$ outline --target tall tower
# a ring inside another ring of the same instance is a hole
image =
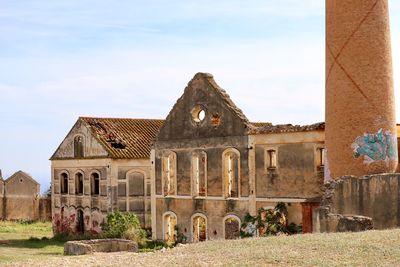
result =
[[[388,0],[326,0],[326,128],[325,132],[327,160],[325,179],[337,178],[344,175],[354,175],[359,176],[367,174],[395,172],[398,162],[394,96],[388,4]]]

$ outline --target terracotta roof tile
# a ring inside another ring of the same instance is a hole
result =
[[[88,125],[95,138],[102,144],[109,153],[110,157],[115,158],[124,158],[128,159],[135,158],[149,158],[152,143],[164,122],[164,120],[146,119],[111,118],[103,118],[81,117],[79,118]]]
[[[302,125],[294,125],[290,124],[280,125],[264,125],[264,126],[260,123],[252,124],[258,128],[253,129],[248,133],[251,134],[261,134],[274,133],[295,132],[303,132],[310,131],[323,130],[325,129],[325,125],[324,121],[319,123],[315,123],[315,124],[300,126]],[[259,126],[256,124],[260,124]]]

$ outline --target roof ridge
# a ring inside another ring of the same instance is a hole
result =
[[[165,121],[164,119],[160,119],[144,118],[136,118],[118,117],[97,117],[83,116],[79,116],[79,119],[100,119],[117,120],[137,120],[154,121]]]

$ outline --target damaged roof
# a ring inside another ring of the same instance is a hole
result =
[[[144,158],[149,158],[150,156],[151,145],[165,120],[149,119],[110,118],[79,117],[79,119],[86,123],[93,135],[103,146],[108,152],[110,157],[115,158],[124,158],[128,159],[135,158],[139,159]]]
[[[254,135],[261,134],[276,133],[297,132],[317,131],[319,130],[323,131],[325,128],[325,123],[323,122],[319,122],[321,123],[317,123],[309,125],[295,125],[289,124],[275,125],[269,124],[261,125],[264,123],[254,123],[252,124],[256,127],[252,129],[250,129],[249,134],[256,134]]]

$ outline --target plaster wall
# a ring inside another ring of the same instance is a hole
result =
[[[31,178],[21,172],[18,172],[4,182],[4,187],[3,210],[3,218],[7,220],[15,220],[24,219],[35,220],[39,219],[39,201],[40,185]]]
[[[103,158],[104,159],[78,159],[56,160],[52,160],[52,182],[53,186],[52,203],[52,212],[53,228],[54,232],[67,231],[76,231],[77,210],[83,210],[85,215],[85,231],[91,231],[98,232],[101,230],[99,225],[103,222],[108,212],[117,211],[119,198],[118,195],[118,181],[123,180],[124,176],[128,172],[135,170],[143,173],[148,182],[149,181],[150,163],[148,159],[129,159],[131,160]],[[143,226],[148,226],[150,223],[150,196],[145,196],[134,200],[142,203],[143,209],[135,211],[140,219]],[[90,175],[94,172],[100,173],[100,194],[96,196],[91,195],[90,180]],[[82,195],[75,195],[75,175],[78,171],[84,174],[84,189]],[[64,172],[69,175],[69,194],[60,194],[60,175]]]
[[[337,231],[335,224],[330,223],[329,214],[348,216],[359,215],[372,218],[373,225],[375,229],[382,229],[395,228],[400,226],[400,174],[381,174],[359,177],[344,177],[335,182],[332,182],[328,187],[325,193],[321,208],[318,212],[318,218],[316,230],[323,232]]]
[[[321,130],[311,132],[302,132],[271,134],[255,135],[249,137],[249,145],[252,149],[253,157],[250,157],[250,179],[254,187],[254,191],[257,199],[268,198],[299,198],[304,199],[315,198],[321,196],[323,187],[323,176],[324,166],[320,166],[320,149],[324,147],[324,134]],[[276,167],[271,169],[269,165],[267,151],[272,149],[276,152]]]

